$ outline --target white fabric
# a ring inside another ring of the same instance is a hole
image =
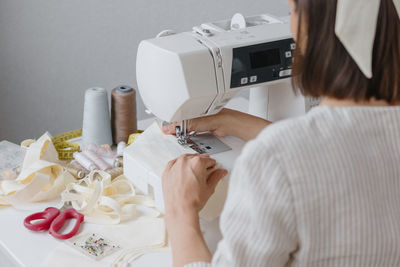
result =
[[[196,152],[188,146],[183,146],[178,143],[176,137],[164,134],[156,122],[149,126],[137,139],[136,141],[124,150],[124,173],[128,179],[132,181],[142,192],[149,193],[148,184],[152,187],[157,208],[164,213],[164,206],[162,188],[162,174],[168,162],[184,154]],[[209,200],[204,208],[200,211],[200,217],[205,220],[212,221],[220,215],[226,198],[228,183],[225,177],[218,185],[213,196]]]
[[[133,219],[139,215],[136,210],[136,205],[141,205],[152,208],[154,207],[154,201],[151,197],[136,194],[133,184],[122,175],[112,180],[111,175],[106,172],[97,170],[91,172],[87,177],[78,181],[78,183],[71,183],[67,185],[66,190],[62,192],[61,197],[63,202],[71,202],[73,208],[85,215],[85,222],[101,224],[118,224],[127,220]],[[155,209],[153,213],[156,218],[159,214]]]
[[[30,144],[25,156],[21,172],[15,180],[2,181],[0,184],[0,205],[11,205],[17,208],[26,209],[34,209],[35,206],[30,203],[36,202],[54,199],[58,197],[68,183],[74,182],[75,178],[68,172],[63,169],[58,159],[58,155],[51,140],[51,136],[46,133],[36,141]]]
[[[86,231],[89,232],[95,232],[100,234],[115,243],[119,245],[121,249],[98,261],[95,260],[85,255],[71,245],[62,243],[49,254],[42,267],[51,267],[55,266],[60,267],[83,266],[87,267],[118,266],[124,266],[133,260],[146,253],[164,251],[168,252],[167,242],[164,221],[162,218],[140,217],[142,218],[119,225],[104,226],[94,231]],[[65,242],[74,242],[72,240]]]
[[[223,237],[219,244],[211,264],[203,263],[189,264],[185,267],[228,266],[275,267],[280,266],[335,267],[400,266],[400,131],[400,107],[316,107],[305,116],[276,123],[266,128],[255,140],[248,143],[236,163],[231,177],[227,201],[221,216],[220,226]]]
[[[372,78],[372,56],[380,4],[381,0],[338,0],[337,7],[335,30],[337,36],[364,74],[368,78]],[[400,17],[400,0],[393,0],[393,1]]]

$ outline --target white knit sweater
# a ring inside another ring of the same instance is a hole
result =
[[[358,267],[381,266],[400,266],[400,107],[316,107],[305,116],[280,122],[268,127],[254,140],[248,143],[237,161],[231,177],[228,198],[221,219],[220,225],[223,236],[211,264],[203,263],[189,263],[186,267],[227,266],[231,267],[238,266],[252,267],[263,266],[305,266],[309,267],[340,266]]]

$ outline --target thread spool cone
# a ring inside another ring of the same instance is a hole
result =
[[[97,87],[86,89],[85,96],[84,107],[83,122],[82,133],[83,145],[94,144],[100,145],[105,144],[112,145],[112,137],[109,110],[107,93],[105,89]]]
[[[117,87],[112,90],[111,101],[111,117],[112,129],[113,141],[115,145],[121,142],[127,142],[130,134],[137,132],[136,93],[134,89],[128,86],[121,85]]]

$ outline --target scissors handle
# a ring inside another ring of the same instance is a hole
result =
[[[50,228],[49,233],[56,238],[61,239],[68,239],[75,235],[79,229],[80,225],[84,218],[84,215],[83,215],[72,208],[71,208],[64,211],[58,216],[54,219],[50,226]],[[74,228],[68,233],[64,234],[59,234],[58,232],[62,227],[64,225],[65,221],[69,219],[73,219],[74,217],[76,221]]]
[[[52,222],[60,213],[59,209],[52,207],[48,207],[50,208],[47,208],[42,212],[35,213],[29,216],[24,219],[24,226],[29,229],[33,231],[42,231],[47,230],[49,229]],[[35,223],[30,223],[35,220],[42,220],[41,222]]]

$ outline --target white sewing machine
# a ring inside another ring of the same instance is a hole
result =
[[[194,118],[216,114],[241,90],[250,86],[249,113],[273,121],[304,114],[314,105],[318,104],[318,100],[307,99],[300,95],[294,95],[290,81],[295,45],[291,35],[288,17],[278,18],[268,15],[251,16],[246,18],[237,13],[232,19],[203,24],[193,28],[192,32],[176,33],[168,30],[161,33],[156,38],[142,41],[139,46],[137,57],[137,81],[140,94],[147,109],[158,118],[167,122],[181,122],[181,127],[177,127],[177,137],[179,144],[189,146],[195,151],[212,154],[219,163],[229,170],[233,168],[234,161],[240,153],[243,143],[231,138],[216,138],[209,134],[194,136],[187,132],[187,120]],[[154,171],[152,166],[136,155],[137,150],[134,143],[124,151],[124,173],[144,192],[153,191],[159,209],[163,211],[163,206],[160,171]],[[223,205],[213,203],[219,211]],[[161,135],[160,142],[167,142]]]

